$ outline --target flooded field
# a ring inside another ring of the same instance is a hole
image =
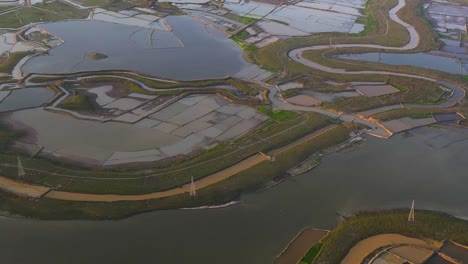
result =
[[[165,78],[184,80],[218,78],[237,73],[250,64],[244,61],[241,49],[224,34],[188,16],[174,16],[165,18],[173,28],[173,32],[159,31],[154,31],[147,29],[97,21],[71,21],[42,24],[44,28],[65,41],[62,45],[49,51],[49,55],[44,55],[32,58],[22,69],[24,73],[64,73],[84,71],[121,69],[119,70],[133,70],[152,75]],[[94,52],[105,54],[108,58],[100,60],[87,59],[86,55]]]
[[[4,100],[0,100],[0,112],[13,111],[22,109],[38,107],[45,104],[54,96],[53,92],[46,88],[28,88],[24,89],[16,89],[8,92],[6,91],[0,91],[0,99],[4,96]]]
[[[5,263],[87,263],[91,262],[108,263],[135,263],[152,261],[158,263],[253,263],[264,264],[271,263],[301,229],[307,226],[329,229],[337,223],[336,212],[347,214],[357,210],[409,207],[412,200],[416,199],[416,209],[431,209],[445,211],[468,219],[466,188],[468,181],[466,174],[468,135],[466,131],[458,133],[442,129],[422,128],[413,131],[409,134],[399,134],[387,140],[371,138],[354,151],[333,154],[324,158],[320,166],[306,174],[292,178],[275,187],[242,197],[242,203],[227,208],[207,210],[172,210],[143,214],[120,221],[103,222],[87,221],[42,221],[8,218],[0,218],[0,252]],[[53,247],[55,254],[46,254]],[[22,254],[26,249],[29,254]],[[78,246],[81,252],[75,251]]]
[[[70,159],[95,165],[110,165],[134,162],[144,162],[155,161],[174,156],[188,154],[193,151],[235,138],[253,129],[266,120],[267,116],[248,106],[232,104],[214,95],[196,95],[183,98],[152,114],[135,123],[126,123],[126,118],[138,117],[138,100],[129,98],[124,98],[108,103],[106,107],[124,110],[134,110],[123,115],[112,121],[104,123],[73,118],[68,116],[39,109],[31,109],[13,112],[5,119],[5,123],[17,128],[28,130],[28,136],[20,141],[25,143],[43,146],[40,155],[52,155],[59,158]],[[42,103],[33,97],[35,104]],[[100,101],[108,99],[101,96]]]

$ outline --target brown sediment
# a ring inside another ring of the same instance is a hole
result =
[[[346,256],[341,262],[341,264],[351,264],[360,263],[370,254],[376,250],[385,246],[388,246],[401,244],[410,245],[414,245],[422,247],[431,247],[431,244],[423,240],[409,237],[397,234],[382,234],[376,236],[370,237],[363,240],[358,243],[350,250]]]
[[[37,198],[41,197],[49,191],[51,189],[46,187],[29,184],[3,177],[0,176],[0,187],[1,189],[6,191],[20,196],[24,196],[28,197]]]
[[[274,264],[296,264],[302,259],[309,249],[319,242],[329,231],[325,230],[312,229],[308,228],[301,231],[286,248],[275,261]]]
[[[105,194],[95,194],[77,193],[57,191],[50,191],[45,197],[54,199],[74,201],[112,202],[119,201],[133,201],[155,199],[167,197],[190,192],[190,184],[186,184],[179,188],[175,188],[165,191],[139,195],[127,195]],[[194,182],[197,189],[203,188],[221,181],[233,176],[242,171],[269,159],[264,155],[256,154],[232,166],[203,178]]]

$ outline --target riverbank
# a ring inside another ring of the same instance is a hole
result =
[[[447,214],[438,212],[417,210],[415,212],[417,220],[411,223],[408,222],[408,216],[409,210],[402,210],[393,210],[373,212],[364,212],[356,214],[339,225],[327,235],[324,239],[322,250],[316,260],[317,263],[327,262],[325,263],[337,264],[341,262],[351,248],[363,239],[381,234],[399,234],[410,237],[424,239],[429,239],[438,241],[447,240],[451,240],[463,244],[468,244],[468,221],[462,220]],[[401,244],[408,243],[405,239]],[[348,263],[356,263],[354,262],[345,262]],[[356,257],[361,258],[361,256]]]
[[[404,134],[398,134],[387,140],[365,136],[366,140],[352,151],[333,153],[321,159],[321,165],[309,172],[289,179],[271,188],[262,188],[243,193],[235,199],[242,202],[229,207],[210,210],[162,210],[150,212],[151,200],[148,205],[148,212],[116,221],[92,221],[72,219],[66,221],[41,221],[37,213],[34,219],[2,219],[2,235],[0,242],[11,246],[11,250],[2,252],[4,261],[10,263],[31,263],[45,264],[54,261],[74,264],[99,262],[104,263],[152,262],[163,263],[224,263],[229,264],[248,263],[271,264],[302,229],[309,227],[331,230],[338,222],[337,212],[342,215],[350,215],[359,211],[380,210],[384,208],[404,208],[410,206],[412,199],[416,199],[416,209],[442,210],[452,215],[468,218],[468,210],[466,206],[466,187],[468,183],[464,173],[466,169],[466,133],[425,127],[413,130]],[[50,211],[48,215],[59,215],[70,206],[66,203],[49,203],[56,211]],[[43,206],[42,201],[30,201],[28,205],[40,211]],[[52,247],[57,251],[53,256],[43,254]],[[117,210],[118,202],[105,205]],[[88,214],[95,212],[97,207],[87,209]],[[26,249],[31,251],[27,254],[19,254]],[[83,249],[76,255],[76,247]],[[42,243],[45,236],[49,243]],[[164,199],[158,202],[168,204]],[[258,245],[262,245],[262,250],[258,250]],[[75,256],[71,261],[69,255]],[[200,196],[193,200],[204,198]],[[176,248],[178,254],[173,253]]]

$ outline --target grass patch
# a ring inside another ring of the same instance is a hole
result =
[[[448,100],[444,99],[445,98],[437,98],[439,99],[429,102],[417,102],[417,104],[426,105],[438,105]]]
[[[401,85],[395,84],[390,84],[391,86],[397,89],[401,92],[405,92],[409,90],[408,88]]]
[[[231,38],[237,45],[241,47],[242,50],[247,51],[254,51],[258,50],[258,47],[254,45],[246,44],[240,39],[234,37],[232,38]]]
[[[243,94],[253,96],[257,95],[260,92],[251,84],[242,80],[230,78],[207,80],[180,82],[168,82],[160,81],[126,73],[122,73],[121,76],[132,78],[141,82],[150,87],[158,89],[170,89],[177,88],[196,87],[205,88],[220,85],[230,85],[240,90]],[[140,85],[128,80],[112,77],[92,77],[81,80],[87,83],[114,82],[124,83],[132,92],[143,94],[161,94],[165,92],[161,91],[151,91],[143,89]],[[63,78],[34,77],[29,81],[38,83],[58,80]]]
[[[261,112],[267,115],[271,118],[276,121],[281,121],[289,119],[294,117],[298,114],[297,113],[289,111],[283,110],[276,110],[268,109],[267,107],[263,106],[259,106],[257,109]]]
[[[417,218],[415,223],[408,223],[407,219],[409,210],[388,210],[390,211],[370,212],[366,212],[360,213],[348,219],[339,225],[328,234],[324,240],[322,249],[315,263],[321,263],[338,264],[346,255],[351,248],[360,241],[366,238],[380,234],[391,233],[400,234],[411,237],[441,241],[445,239],[449,239],[462,244],[468,245],[468,222],[443,213],[428,211],[421,211],[417,210],[415,214]]]
[[[403,103],[410,103],[434,105],[440,103],[440,98],[443,93],[443,91],[437,83],[425,80],[393,76],[389,78],[389,79],[393,86],[407,91],[392,94],[373,97],[367,97],[363,96],[339,99],[333,102],[326,102],[322,103],[323,107],[346,112],[357,112],[389,105],[393,105]]]
[[[25,57],[31,54],[33,54],[33,52],[29,51],[23,51],[25,52],[20,52],[10,53],[10,54],[7,60],[1,64],[0,65],[0,72],[9,73],[11,73],[16,65],[18,64],[20,60],[21,60]]]
[[[22,134],[19,132],[13,131],[4,126],[5,125],[0,124],[0,151],[3,151],[7,150],[11,143],[13,143],[16,139],[20,138]]]
[[[254,18],[247,17],[243,16],[242,17],[234,14],[232,13],[229,13],[224,15],[224,17],[225,17],[232,20],[239,22],[243,24],[248,25],[252,24],[258,21],[258,19]]]
[[[93,107],[91,103],[86,95],[71,95],[65,99],[60,105],[62,108],[71,110],[82,111],[91,112],[93,111]]]
[[[300,263],[309,264],[313,263],[315,259],[320,251],[323,245],[322,243],[318,243],[308,250],[306,254],[300,261]]]
[[[0,5],[0,11],[4,11],[15,7],[16,6],[8,6]]]
[[[456,111],[454,109],[438,108],[429,109],[425,108],[414,108],[410,109],[397,109],[380,113],[374,115],[371,117],[381,121],[385,121],[399,118],[408,116],[429,115],[435,114],[438,113],[448,113]]]
[[[409,118],[414,119],[419,119],[432,118],[433,116],[432,114],[428,113],[421,113],[423,114],[410,115]]]
[[[85,19],[88,15],[88,11],[75,8],[69,4],[64,3],[60,1],[55,1],[51,2],[43,2],[35,4],[34,5],[21,8],[12,12],[0,15],[0,27],[9,28],[18,28],[27,24],[36,22],[40,22],[57,21],[67,19]]]
[[[250,35],[246,30],[244,30],[232,36],[231,38],[239,40],[243,40],[251,36]]]
[[[99,60],[107,58],[108,56],[104,54],[94,52],[89,54],[88,53],[88,57],[93,60]]]

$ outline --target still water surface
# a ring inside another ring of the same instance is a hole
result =
[[[188,16],[171,16],[166,18],[173,28],[173,32],[151,31],[147,29],[96,21],[71,21],[47,23],[41,26],[55,35],[63,39],[65,43],[49,51],[49,55],[44,55],[32,58],[22,67],[23,73],[64,73],[99,70],[133,70],[164,78],[184,80],[218,78],[237,73],[244,67],[249,65],[243,58],[242,50],[224,34]],[[100,60],[87,59],[87,55],[94,52],[105,54],[108,58]]]
[[[194,263],[248,263],[271,263],[274,258],[296,234],[302,227],[332,228],[337,222],[336,212],[344,214],[359,210],[401,207],[409,207],[412,199],[416,199],[416,207],[446,211],[461,217],[468,217],[468,184],[467,167],[468,131],[458,133],[432,128],[413,129],[413,135],[397,135],[387,140],[370,138],[357,149],[349,152],[336,153],[325,157],[321,165],[309,173],[292,178],[277,186],[242,197],[243,203],[228,208],[205,210],[176,210],[148,213],[119,221],[103,222],[81,221],[43,221],[1,218],[0,223],[0,254],[5,263]]]

